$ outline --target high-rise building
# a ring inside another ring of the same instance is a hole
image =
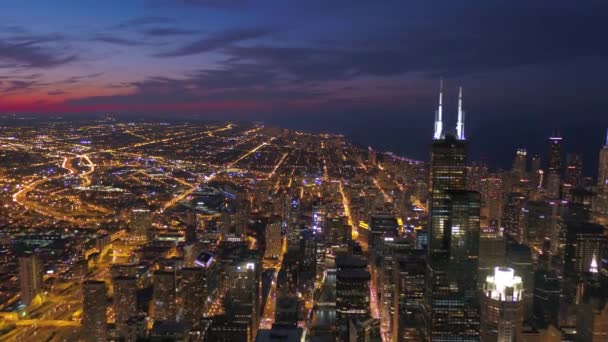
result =
[[[127,321],[131,318],[137,316],[138,312],[137,292],[138,290],[136,277],[130,276],[121,276],[113,278],[113,303],[115,315],[115,321],[118,335],[125,338],[128,334]]]
[[[228,266],[228,275],[227,279],[228,291],[226,295],[230,300],[226,308],[226,313],[235,322],[243,324],[249,327],[250,334],[249,339],[251,341],[255,338],[259,326],[260,314],[261,292],[261,266],[258,260],[250,258],[239,258]]]
[[[136,242],[144,242],[149,241],[153,239],[154,233],[152,226],[151,212],[149,208],[138,208],[132,209],[130,214],[129,229],[130,238]]]
[[[606,230],[603,226],[591,223],[575,222],[567,222],[566,229],[565,256],[565,264],[564,266],[566,275],[574,277],[582,275],[587,271],[593,257],[601,254],[608,245]]]
[[[485,227],[481,229],[480,237],[479,260],[478,266],[479,272],[478,279],[482,282],[493,272],[495,267],[505,265],[506,251],[506,242],[503,233],[499,227]]]
[[[526,149],[518,149],[516,153],[515,160],[514,158],[513,170],[517,176],[521,179],[522,179],[526,176],[527,168],[527,153]]]
[[[107,341],[107,295],[106,286],[104,281],[88,280],[83,282],[82,286],[83,300],[82,325],[82,333],[86,341],[93,336],[95,340],[102,341]]]
[[[474,263],[472,277],[477,271],[477,262],[479,250],[480,224],[480,195],[478,192],[462,190],[451,190],[447,192],[449,204],[447,226],[444,230],[445,238],[449,247],[449,255],[451,262],[459,263]]]
[[[524,319],[523,302],[523,286],[521,277],[515,275],[514,269],[502,267],[495,267],[493,275],[487,276],[483,290],[483,297],[481,323],[481,340],[485,342],[513,342],[521,340],[521,330]]]
[[[41,293],[43,284],[42,280],[42,266],[40,260],[37,255],[29,253],[18,257],[19,269],[19,277],[20,285],[21,301],[26,305],[31,304],[34,299]]]
[[[558,326],[559,320],[559,315],[561,288],[561,282],[556,272],[553,270],[540,269],[535,272],[534,279],[535,286],[533,292],[533,317],[536,323],[540,327],[546,327],[550,325]]]
[[[608,227],[608,131],[607,133],[606,142],[599,154],[599,166],[598,173],[597,194],[593,203],[593,221]]]
[[[542,183],[542,172],[541,165],[542,165],[540,156],[536,155],[534,155],[531,159],[531,175],[532,185],[534,189],[537,189],[542,188],[543,184]]]
[[[521,222],[522,210],[527,199],[522,193],[511,193],[507,196],[507,200],[502,215],[502,224],[504,228],[504,233],[521,243],[525,241],[525,236]]]
[[[265,258],[270,259],[278,259],[281,253],[283,247],[283,243],[281,235],[281,224],[279,220],[268,224],[265,228],[265,239],[266,245]]]
[[[571,189],[578,186],[582,178],[582,171],[583,165],[582,156],[579,154],[567,154],[567,165],[565,177],[565,186]]]
[[[201,267],[191,267],[189,268],[182,268],[182,275],[181,288],[183,320],[190,328],[195,330],[199,327],[205,311],[207,298],[205,282],[205,270]]]
[[[457,139],[451,135],[446,135],[444,139],[434,141],[432,146],[431,161],[431,197],[429,235],[429,252],[434,253],[441,252],[446,253],[448,248],[447,242],[447,238],[449,231],[447,227],[449,204],[448,190],[465,190],[466,180],[466,149],[465,142]]]
[[[156,270],[153,275],[153,293],[154,315],[154,320],[159,321],[175,321],[177,317],[177,283],[176,272],[173,270]]]
[[[336,259],[336,307],[337,333],[338,341],[348,341],[350,319],[366,319],[370,313],[370,293],[369,289],[370,283],[370,274],[367,270],[367,262],[362,258],[350,255],[339,255]]]
[[[406,255],[402,255],[398,256],[394,263],[393,269],[395,281],[393,300],[393,315],[391,325],[391,335],[394,341],[419,341],[421,337],[420,332],[422,328],[422,306],[424,301],[426,262],[424,251],[418,250],[412,250]],[[404,338],[399,339],[400,335]]]
[[[448,199],[447,216],[444,241],[447,252],[430,252],[428,262],[424,308],[425,330],[426,340],[437,341],[454,339],[460,341],[479,341],[479,312],[477,276],[478,272],[480,193],[469,191],[447,191]]]
[[[547,194],[549,198],[556,199],[560,198],[562,168],[561,153],[561,145],[562,139],[559,134],[555,135],[549,138],[549,154],[548,158],[547,189]]]

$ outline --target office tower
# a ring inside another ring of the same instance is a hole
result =
[[[476,264],[472,266],[473,273],[468,275],[474,276],[477,271],[477,262],[479,250],[480,224],[480,195],[478,192],[462,190],[451,190],[447,192],[449,204],[448,217],[447,223],[449,228],[444,230],[445,236],[449,245],[449,256],[451,261],[459,264],[472,262]]]
[[[397,280],[394,268],[398,259],[403,256],[410,255],[414,249],[414,245],[412,241],[408,239],[402,238],[386,237],[380,246],[382,249],[381,257],[377,260],[380,266],[374,268],[378,294],[380,295],[379,306],[379,316],[381,320],[381,324],[386,330],[390,330],[395,314],[393,297],[395,293],[395,287],[397,287]]]
[[[235,320],[228,315],[220,315],[212,318],[208,328],[202,340],[212,342],[253,342],[254,340],[252,337],[251,327],[250,323],[246,323],[239,320]]]
[[[601,255],[602,251],[608,246],[607,241],[606,230],[603,226],[591,223],[577,222],[566,222],[565,264],[565,274],[572,277],[579,277],[587,271],[593,257]]]
[[[582,170],[583,166],[582,157],[580,154],[567,154],[567,165],[565,177],[565,185],[570,189],[578,186],[581,180],[582,176]]]
[[[562,170],[561,149],[562,138],[558,133],[554,133],[549,139],[549,143],[548,166],[548,172],[555,172],[560,175]]]
[[[42,273],[42,266],[40,260],[37,255],[29,253],[18,257],[19,271],[19,276],[21,300],[23,304],[28,305],[41,293],[43,284]]]
[[[534,263],[532,250],[529,246],[517,243],[514,239],[507,238],[506,259],[506,266],[514,269],[515,273],[521,277],[524,285],[524,307],[525,317],[529,317],[532,311],[533,297],[535,283],[534,282]]]
[[[421,337],[420,331],[422,327],[422,307],[424,300],[426,263],[424,250],[412,250],[406,255],[399,255],[395,261],[393,268],[395,283],[393,297],[393,313],[391,325],[391,330],[392,341],[400,341],[398,337],[402,336],[402,340],[410,341],[418,341]]]
[[[271,328],[273,329],[263,330],[259,331],[255,341],[258,342],[298,342],[305,341],[307,336],[304,329],[296,327],[287,327],[276,325]]]
[[[379,213],[377,214],[372,214],[370,220],[368,236],[368,244],[369,250],[373,252],[376,257],[382,256],[382,245],[385,238],[390,238],[394,239],[398,237],[399,230],[397,220],[394,215],[386,213]]]
[[[153,293],[154,315],[154,320],[157,321],[164,321],[162,320],[173,321],[177,319],[177,282],[175,270],[156,270],[153,275]]]
[[[573,188],[570,192],[570,201],[568,205],[567,219],[573,221],[588,222],[592,220],[592,215],[594,196],[593,192],[583,188],[579,187]]]
[[[593,204],[593,221],[608,227],[608,130],[604,147],[600,150],[599,157],[598,181],[597,185],[597,194]]]
[[[513,170],[515,174],[520,178],[518,179],[522,179],[526,177],[527,167],[527,153],[526,149],[518,149],[516,153],[516,154],[513,165]]]
[[[363,258],[350,255],[340,255],[336,257],[336,308],[337,334],[337,341],[348,341],[350,320],[359,318],[364,319],[368,318],[370,311],[370,293],[369,289],[370,283],[370,274],[367,270],[367,263]]]
[[[367,318],[354,318],[349,321],[349,337],[348,341],[367,342],[374,342],[381,341],[381,335],[380,320],[369,317]]]
[[[185,229],[185,242],[190,245],[195,243],[198,241],[197,234],[197,216],[195,211],[191,210],[186,213],[185,222],[186,226]]]
[[[597,258],[594,256],[581,284],[580,298],[578,299],[576,324],[577,336],[577,341],[608,341],[608,293],[605,282],[604,275],[599,273]]]
[[[530,201],[526,202],[522,211],[521,222],[521,231],[524,232],[523,241],[529,244],[539,248],[542,246],[546,239],[550,238],[555,223],[552,216],[553,210],[550,202],[542,201]]]
[[[522,193],[511,193],[507,196],[507,200],[503,211],[502,222],[505,234],[513,238],[520,243],[525,242],[525,236],[521,226],[521,218],[522,210],[527,199]]]
[[[136,278],[132,276],[120,276],[113,278],[113,303],[115,315],[116,330],[119,336],[124,337],[128,335],[127,321],[131,318],[137,316],[138,312],[137,291],[138,291]]]
[[[324,233],[325,229],[326,209],[324,205],[320,199],[316,199],[313,203],[312,208],[312,219],[311,226],[312,230],[318,233]]]
[[[280,326],[287,327],[296,327],[298,323],[299,302],[297,297],[278,297],[277,299],[275,313],[275,324]]]
[[[266,259],[278,259],[281,254],[283,246],[283,241],[281,235],[281,224],[279,220],[273,222],[266,225],[265,230],[265,241],[266,245],[265,256]]]
[[[287,243],[287,250],[291,250],[298,251],[300,247],[300,231],[299,220],[301,212],[301,203],[299,197],[289,197],[289,207],[287,215],[286,223],[287,227],[286,231]]]
[[[481,229],[480,237],[479,260],[478,266],[479,272],[478,279],[482,282],[493,272],[495,267],[505,265],[506,251],[506,242],[503,233],[499,227],[485,227]]]
[[[534,282],[535,284],[533,292],[533,317],[536,323],[540,327],[546,327],[550,325],[558,326],[559,320],[561,287],[561,282],[557,274],[554,270],[538,269],[534,275]]]
[[[246,258],[239,258],[229,265],[227,280],[228,290],[226,297],[231,299],[226,304],[226,313],[235,322],[243,324],[249,327],[249,340],[253,340],[257,333],[259,325],[261,296],[261,266],[258,260]]]
[[[548,162],[547,185],[547,194],[549,198],[556,199],[560,198],[561,175],[562,171],[561,152],[561,146],[562,138],[557,134],[556,136],[555,134],[549,138],[549,151]]]
[[[540,156],[536,155],[534,155],[531,159],[531,177],[533,188],[536,189],[542,188],[542,177],[541,160]]]
[[[466,170],[465,164],[466,160],[466,151],[465,142],[457,139],[451,135],[446,135],[444,139],[434,141],[432,146],[431,161],[431,196],[429,242],[429,253],[447,253],[447,234],[449,230],[446,226],[448,218],[449,202],[448,191],[453,190],[465,190]]]
[[[503,195],[502,191],[503,185],[502,178],[495,174],[491,174],[481,180],[481,200],[482,204],[481,211],[481,222],[482,226],[493,226],[502,227],[501,222],[503,207]]]
[[[106,319],[107,303],[107,299],[106,286],[104,281],[88,280],[83,282],[82,286],[83,300],[82,325],[82,335],[86,340],[92,337],[96,340],[101,341],[107,341],[107,323]]]
[[[478,192],[457,190],[447,191],[448,198],[446,227],[444,231],[444,243],[447,252],[430,253],[427,269],[426,290],[424,308],[425,332],[427,340],[448,340],[452,338],[461,341],[475,341],[479,339],[479,306],[477,298],[478,288],[477,282],[479,243],[479,227],[480,197]]]
[[[521,277],[515,275],[514,269],[502,267],[495,267],[493,275],[487,276],[483,290],[482,316],[481,329],[481,340],[485,342],[513,342],[521,340],[521,330],[524,319],[523,304],[523,286]]]
[[[193,331],[199,328],[201,320],[205,312],[207,299],[205,279],[205,270],[201,267],[182,268],[181,294],[182,300],[182,310],[183,320]]]
[[[131,240],[135,242],[144,242],[153,240],[154,236],[154,231],[152,227],[152,223],[151,214],[149,208],[138,208],[132,209],[130,215],[129,228],[129,232]]]

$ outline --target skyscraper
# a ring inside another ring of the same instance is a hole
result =
[[[547,194],[550,198],[555,199],[560,198],[561,176],[562,172],[561,149],[561,145],[562,139],[559,134],[555,134],[549,138],[549,147],[547,183]]]
[[[149,208],[139,208],[139,207],[132,210],[131,213],[129,225],[129,232],[133,241],[138,242],[144,242],[149,241],[153,238],[154,234],[152,227],[151,213]]]
[[[337,268],[336,277],[336,315],[338,334],[338,341],[347,341],[351,319],[364,319],[368,317],[370,312],[370,292],[369,290],[370,274],[367,270],[367,262],[360,257],[348,255],[341,255],[336,258],[336,264]]]
[[[87,340],[93,336],[95,340],[102,341],[107,341],[107,323],[106,319],[107,303],[107,299],[106,286],[104,281],[88,280],[82,284],[83,301],[82,324],[82,329],[83,337]]]
[[[510,268],[496,267],[494,270],[494,274],[487,277],[483,289],[483,295],[481,333],[481,340],[485,342],[514,342],[520,340],[521,329],[524,318],[523,303],[523,286],[521,277],[515,275],[514,270]]]
[[[175,271],[171,270],[156,270],[153,275],[153,291],[154,313],[154,317],[155,321],[164,320],[172,321],[176,320],[177,310],[177,280]]]
[[[454,340],[463,341],[479,341],[479,308],[477,300],[477,286],[476,281],[479,244],[480,196],[478,192],[466,191],[466,142],[446,132],[439,140],[436,136],[432,146],[430,169],[431,193],[428,256],[425,296],[423,308],[424,326],[424,338],[428,341]]]
[[[527,153],[526,149],[518,149],[516,153],[515,160],[514,158],[513,170],[520,179],[525,177],[526,176],[527,166]]]
[[[466,183],[466,149],[465,142],[457,139],[452,135],[447,134],[444,139],[434,141],[432,146],[431,161],[431,196],[429,240],[429,253],[447,252],[449,230],[447,227],[449,204],[448,191],[453,190],[464,190]]]
[[[597,186],[597,194],[593,203],[593,221],[608,227],[608,131],[605,144],[600,151],[599,157],[598,181]]]
[[[19,269],[19,276],[21,295],[21,300],[25,305],[29,305],[36,297],[41,292],[43,283],[42,282],[42,268],[41,263],[37,255],[29,253],[18,257]]]
[[[265,228],[265,239],[266,245],[265,258],[270,259],[278,259],[281,253],[283,245],[283,241],[281,235],[281,224],[279,220],[268,224]]]
[[[127,336],[127,321],[131,318],[136,316],[138,312],[137,303],[137,280],[135,277],[127,276],[121,276],[113,278],[113,290],[114,296],[113,300],[115,316],[115,321],[117,329],[118,335],[122,337]]]
[[[207,299],[205,281],[205,270],[200,267],[182,268],[182,276],[181,289],[183,309],[183,320],[191,328],[196,330],[199,326],[202,318],[205,311]]]

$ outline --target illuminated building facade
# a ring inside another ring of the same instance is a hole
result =
[[[493,275],[487,277],[484,285],[483,294],[481,336],[481,340],[485,342],[513,342],[521,340],[521,328],[524,320],[523,301],[523,285],[521,277],[515,275],[514,270],[510,268],[496,267]]]
[[[41,293],[43,284],[42,281],[42,266],[40,260],[37,255],[29,253],[18,257],[19,271],[19,276],[21,300],[23,304],[28,305]]]
[[[127,321],[131,318],[136,316],[138,312],[137,301],[137,278],[130,276],[121,276],[113,278],[113,301],[115,316],[115,321],[118,335],[121,337],[127,336]]]
[[[600,150],[599,157],[598,179],[597,188],[597,194],[594,200],[593,207],[593,221],[608,227],[608,130],[604,147]]]
[[[82,324],[82,331],[84,340],[94,336],[96,340],[103,341],[107,340],[107,320],[106,316],[107,304],[107,292],[105,282],[96,280],[85,280],[82,285],[83,301]]]
[[[154,321],[172,321],[176,320],[177,310],[177,290],[178,292],[176,273],[172,270],[156,270],[153,275],[153,293],[154,315]]]

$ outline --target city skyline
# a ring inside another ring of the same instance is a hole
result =
[[[456,1],[260,0],[5,0],[0,4],[0,340],[10,342],[64,341],[103,342],[168,341],[187,342],[608,342],[608,114],[604,87],[608,80],[608,54],[603,33],[607,2],[471,0]]]
[[[301,2],[186,0],[138,0],[127,3],[55,1],[4,1],[0,6],[3,15],[0,47],[0,113],[60,114],[71,118],[93,114],[116,114],[159,118],[180,116],[220,120],[262,121],[296,129],[342,133],[360,143],[422,159],[429,157],[415,147],[426,143],[426,131],[434,129],[426,117],[436,100],[437,80],[445,78],[447,115],[455,114],[458,86],[463,85],[470,136],[486,142],[498,134],[500,142],[485,150],[476,147],[470,152],[477,160],[484,155],[490,162],[504,168],[509,161],[494,157],[523,146],[533,151],[543,146],[542,142],[529,139],[560,129],[573,150],[585,152],[597,146],[598,127],[608,127],[607,104],[603,89],[607,79],[606,50],[601,42],[601,16],[607,5],[601,2],[573,3],[567,1],[530,3],[464,1],[457,4],[391,1],[379,3],[337,1],[327,5],[320,1]],[[567,139],[582,130],[592,133]]]

